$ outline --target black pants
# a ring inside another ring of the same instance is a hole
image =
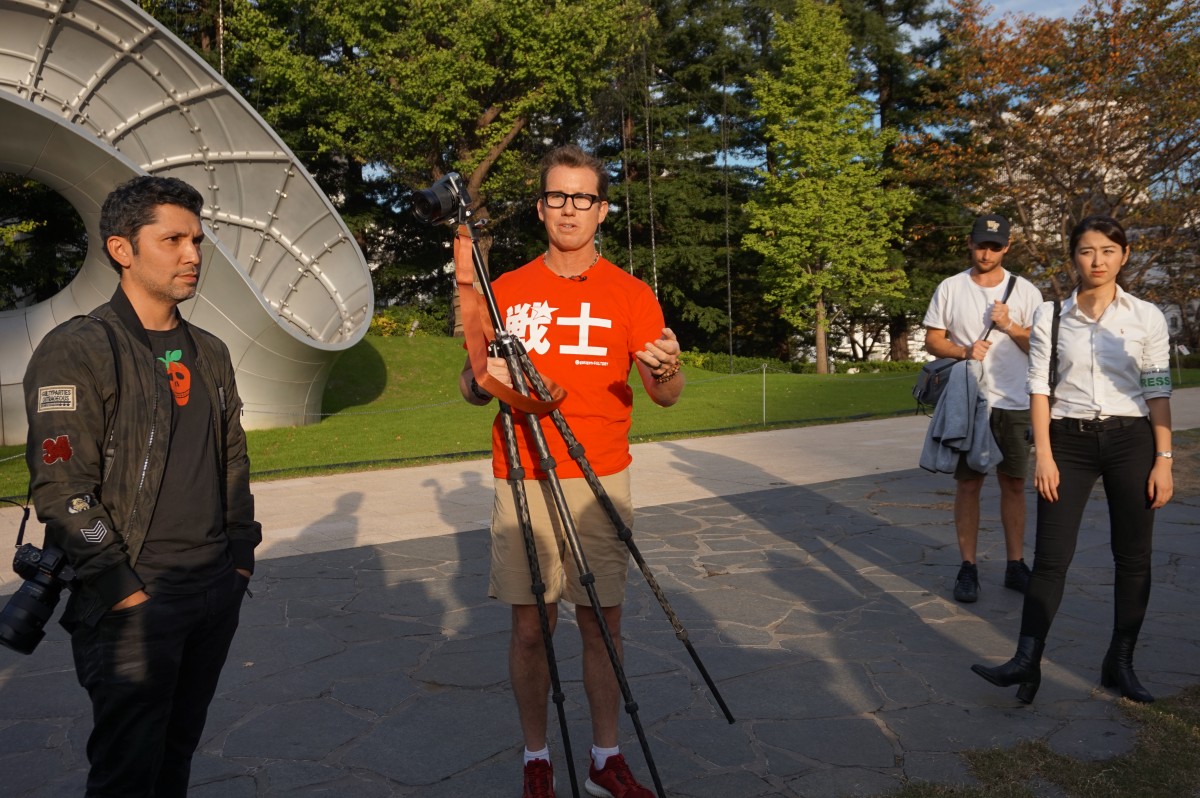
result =
[[[1154,511],[1148,508],[1147,486],[1155,455],[1153,434],[1148,419],[1137,419],[1127,426],[1088,433],[1052,422],[1050,432],[1051,447],[1060,475],[1057,503],[1038,497],[1035,559],[1023,609],[1021,634],[1044,640],[1062,600],[1066,575],[1075,551],[1082,515],[1096,480],[1102,478],[1110,516],[1110,543],[1115,565],[1115,587],[1114,630],[1137,637],[1146,612],[1151,586],[1151,558]]]
[[[208,710],[237,625],[246,579],[232,570],[206,591],[182,595],[160,594],[132,608],[106,613],[94,628],[82,624],[72,633],[72,647],[78,681],[88,692],[92,703],[94,727],[86,747],[90,766],[86,794],[90,798],[182,798],[186,795],[192,757],[201,737]]]

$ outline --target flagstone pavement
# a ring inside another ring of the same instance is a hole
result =
[[[636,714],[622,716],[623,751],[645,784],[652,786],[646,755],[633,728],[636,716],[666,795],[684,798],[880,795],[911,781],[972,783],[961,752],[1036,738],[1071,756],[1097,760],[1130,751],[1135,736],[1112,693],[1097,686],[1111,619],[1112,568],[1102,491],[1089,504],[1062,608],[1047,646],[1043,686],[1029,707],[968,671],[973,662],[998,663],[1013,653],[1022,596],[1002,587],[1004,554],[995,481],[986,484],[980,546],[981,597],[977,604],[956,604],[949,593],[959,564],[952,520],[953,480],[916,467],[928,420],[910,417],[637,445],[634,450],[635,542],[736,722],[729,724],[643,576],[631,572],[624,627],[625,665]],[[508,608],[486,598],[487,534],[492,488],[488,462],[474,461],[254,484],[265,536],[249,599],[194,763],[191,796],[516,797],[520,790],[520,736],[506,675]],[[84,693],[75,682],[66,633],[53,621],[41,646],[29,657],[0,648],[0,794],[15,797],[82,795],[90,718]],[[1155,534],[1154,589],[1135,665],[1150,691],[1164,697],[1200,680],[1200,495],[1183,495],[1159,512]],[[564,611],[555,644],[581,795],[590,741],[572,612]],[[1200,389],[1178,390],[1172,403],[1176,429],[1200,428]],[[571,796],[566,757],[552,713],[553,748],[559,796]],[[1026,558],[1032,560],[1034,496],[1029,486]],[[15,535],[19,511],[3,510],[0,529]],[[0,591],[11,593],[19,580],[5,572]]]

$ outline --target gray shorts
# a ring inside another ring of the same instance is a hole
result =
[[[603,608],[623,603],[628,569],[629,549],[617,536],[617,530],[583,478],[560,479],[588,568],[594,576],[597,595]],[[590,599],[580,581],[575,559],[567,546],[548,481],[525,480],[524,484],[537,551],[541,578],[546,588],[544,598],[547,603],[555,603],[561,598],[575,604],[590,605]],[[505,479],[496,479],[491,538],[491,565],[488,596],[516,605],[535,604],[526,549],[518,521],[512,486]],[[632,527],[633,515],[629,469],[599,479],[626,526]]]
[[[1016,478],[1023,479],[1027,478],[1031,460],[1031,423],[1029,410],[1012,410],[995,408],[991,410],[989,422],[993,436],[1001,452],[1003,459],[997,466],[997,473]],[[986,475],[967,467],[965,454],[959,458],[954,475],[956,480],[981,479]]]

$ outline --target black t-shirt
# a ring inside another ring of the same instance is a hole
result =
[[[212,401],[197,373],[195,348],[181,326],[169,331],[147,331],[153,351],[162,367],[162,379],[169,381],[172,407],[169,451],[151,523],[135,568],[149,592],[171,593],[198,592],[206,589],[232,566],[220,498],[219,473],[217,461],[219,448],[215,439]]]

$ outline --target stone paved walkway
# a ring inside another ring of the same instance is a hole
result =
[[[1070,756],[1099,759],[1130,750],[1134,737],[1111,694],[1096,687],[1111,618],[1112,568],[1102,496],[1090,503],[1066,598],[1048,645],[1041,692],[1031,708],[969,672],[971,662],[999,662],[1012,654],[1022,597],[1001,587],[1004,563],[994,479],[985,489],[979,603],[958,605],[949,596],[958,561],[951,515],[953,480],[915,468],[926,420],[901,419],[644,445],[635,449],[636,540],[737,721],[727,724],[641,575],[632,573],[624,632],[628,679],[666,794],[679,798],[877,795],[910,781],[970,782],[960,752],[1038,737]],[[507,609],[485,598],[490,477],[484,462],[258,484],[255,488],[268,537],[194,768],[192,796],[390,796],[514,798],[520,791],[520,738],[506,676]],[[66,637],[56,623],[32,657],[0,650],[0,794],[7,796],[81,796],[89,721],[85,696],[74,680]],[[1136,663],[1150,691],[1163,697],[1200,680],[1200,498],[1191,495],[1161,510],[1156,528],[1155,587]],[[572,614],[565,611],[556,642],[572,742],[583,779],[589,740]],[[1200,389],[1176,392],[1176,426],[1200,428]],[[625,717],[623,751],[648,784],[645,758]],[[554,739],[559,796],[571,795],[562,746]],[[15,514],[0,512],[0,529],[15,529]]]

